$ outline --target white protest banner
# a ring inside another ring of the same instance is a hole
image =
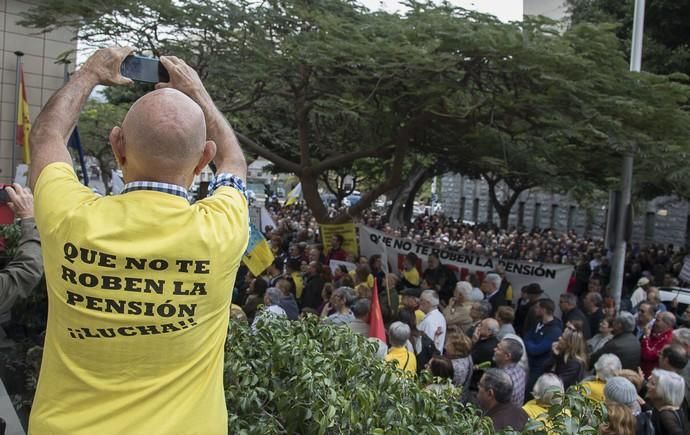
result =
[[[335,270],[340,266],[345,266],[348,272],[353,271],[356,269],[356,264],[351,262],[342,261],[336,260],[330,260],[329,265],[330,268],[332,273],[335,273]]]
[[[378,253],[391,266],[391,272],[397,272],[402,269],[404,258],[407,253],[412,252],[416,254],[422,262],[417,265],[421,272],[426,268],[428,256],[432,254],[438,254],[439,258],[444,265],[454,271],[459,280],[464,280],[471,273],[476,273],[480,281],[487,272],[495,270],[498,265],[504,266],[507,280],[512,284],[514,300],[519,298],[521,288],[532,283],[538,283],[549,297],[554,301],[558,301],[561,293],[566,292],[573,269],[571,265],[537,263],[512,260],[503,260],[475,254],[471,254],[436,248],[409,240],[390,236],[384,233],[365,226],[359,226],[359,244],[361,254],[369,257]]]

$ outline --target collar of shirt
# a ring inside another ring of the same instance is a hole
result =
[[[498,293],[500,289],[498,289],[493,292],[487,295],[486,296],[486,300],[490,299],[492,297]]]
[[[153,181],[134,181],[126,184],[121,194],[125,194],[129,192],[136,191],[145,190],[161,192],[179,196],[189,201],[190,199],[187,189],[181,186],[173,184]]]

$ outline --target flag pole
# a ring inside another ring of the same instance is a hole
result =
[[[11,176],[12,182],[14,182],[16,170],[16,147],[18,146],[17,139],[17,129],[19,128],[18,121],[19,116],[20,92],[20,88],[22,60],[24,53],[20,51],[15,51],[14,53],[16,56],[16,87],[15,112],[15,120],[14,122],[15,126],[14,143],[12,147],[12,159]]]

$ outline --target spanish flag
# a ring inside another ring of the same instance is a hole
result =
[[[18,104],[16,140],[18,145],[22,147],[23,157],[23,162],[30,165],[29,133],[30,135],[31,124],[29,110],[29,106],[26,94],[26,90],[24,78],[23,64],[19,63],[19,81],[18,86],[19,90],[18,94],[19,98]]]

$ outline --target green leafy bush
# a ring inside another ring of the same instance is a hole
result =
[[[425,377],[420,381],[406,376],[375,356],[376,346],[347,328],[324,325],[314,316],[306,320],[294,322],[272,318],[260,321],[254,334],[248,326],[231,321],[226,355],[225,380],[230,432],[237,434],[273,434],[286,433],[323,434],[418,433],[433,434],[460,433],[493,434],[491,420],[479,416],[475,407],[460,402],[458,389],[447,389],[438,393],[425,390],[421,384],[431,379]]]
[[[547,424],[540,420],[530,420],[523,430],[523,434],[545,435],[550,434],[568,435],[585,434],[598,434],[600,425],[608,420],[605,405],[587,397],[588,392],[586,387],[579,385],[569,387],[565,394],[556,394],[561,397],[561,403],[550,407],[546,418]]]

